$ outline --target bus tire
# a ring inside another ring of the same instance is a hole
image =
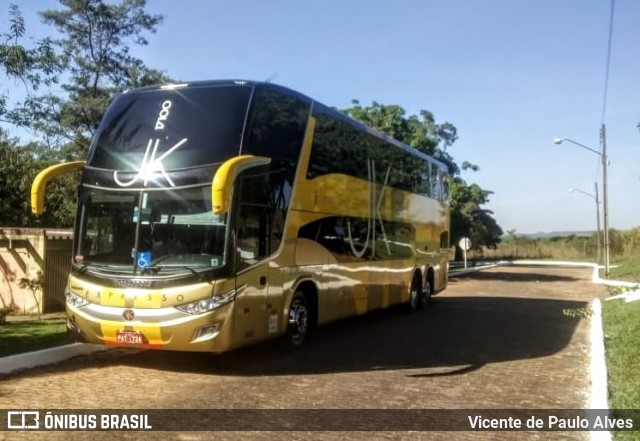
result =
[[[423,292],[421,288],[420,276],[417,271],[413,276],[409,292],[409,299],[407,304],[407,308],[408,312],[414,312],[424,307]]]
[[[425,309],[431,303],[433,290],[431,282],[428,276],[425,282],[425,286],[421,292],[419,305],[419,309]]]
[[[303,345],[307,337],[309,330],[309,311],[306,297],[302,291],[296,291],[293,297],[289,308],[286,338],[289,347],[298,348]]]

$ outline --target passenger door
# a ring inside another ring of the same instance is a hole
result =
[[[274,211],[270,202],[269,167],[257,167],[242,172],[238,180],[234,228],[235,236],[236,295],[234,325],[234,339],[240,345],[264,339],[267,335],[268,295],[270,291],[280,291],[277,278],[269,279],[269,257],[277,246],[274,239]]]

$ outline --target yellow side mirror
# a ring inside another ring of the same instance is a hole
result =
[[[79,171],[83,169],[85,165],[85,161],[73,161],[54,165],[53,165],[41,171],[35,178],[32,184],[31,191],[31,209],[34,214],[41,215],[44,211],[44,200],[46,185],[48,182],[58,177],[75,171]]]
[[[234,184],[237,177],[242,171],[252,167],[269,164],[272,160],[269,158],[250,155],[242,155],[230,159],[223,163],[215,173],[212,184],[212,210],[214,214],[221,214],[225,213],[229,210]]]

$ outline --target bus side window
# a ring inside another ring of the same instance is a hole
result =
[[[440,238],[440,248],[443,249],[449,248],[450,244],[449,243],[449,232],[447,231],[445,231],[441,233]]]
[[[243,172],[238,180],[239,190],[239,205],[236,214],[236,226],[237,270],[241,270],[265,258],[274,251],[272,242],[275,238],[279,244],[278,232],[274,232],[274,208],[270,201],[271,193],[271,187],[268,173],[269,169],[264,167],[250,169]]]
[[[237,239],[237,250],[239,254],[239,270],[259,261],[267,255],[262,251],[265,249],[264,242],[266,239],[262,233],[261,223],[262,213],[261,207],[246,204],[242,204],[238,212]]]

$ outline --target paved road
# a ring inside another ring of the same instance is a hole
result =
[[[303,350],[293,354],[283,351],[277,343],[269,343],[218,356],[148,351],[112,350],[0,378],[0,407],[16,409],[147,408],[327,409],[492,408],[585,408],[589,398],[589,320],[564,316],[562,310],[586,307],[593,298],[603,293],[602,287],[590,283],[590,269],[535,267],[498,267],[451,280],[448,289],[436,297],[428,310],[411,315],[391,309],[319,328]],[[263,432],[167,433],[76,433],[73,438],[102,439],[246,439],[403,439],[523,439],[588,439],[585,432],[501,433],[485,432],[445,433],[423,432],[350,432]],[[0,432],[0,439],[66,439],[69,435],[61,432],[33,434]]]

